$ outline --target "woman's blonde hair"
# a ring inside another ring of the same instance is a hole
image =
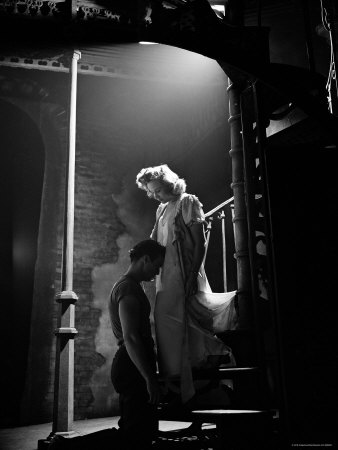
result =
[[[153,194],[147,189],[147,184],[152,181],[159,181],[163,185],[167,187],[170,194],[176,195],[180,195],[186,191],[186,184],[185,179],[181,178],[169,168],[167,164],[163,164],[158,166],[145,168],[141,170],[138,174],[136,178],[136,183],[140,189],[146,190],[148,197],[152,198]]]

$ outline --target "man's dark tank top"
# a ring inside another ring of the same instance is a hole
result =
[[[123,297],[131,295],[139,300],[140,310],[140,334],[145,347],[148,354],[154,354],[154,343],[151,332],[150,315],[151,309],[149,301],[140,284],[136,280],[126,274],[118,281],[114,285],[110,295],[109,307],[109,311],[113,333],[117,340],[119,346],[123,345],[124,343],[122,328],[119,313],[119,302],[123,301]]]

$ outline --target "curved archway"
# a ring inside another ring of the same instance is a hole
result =
[[[8,424],[17,422],[20,402],[24,387],[24,381],[30,337],[30,324],[34,283],[35,266],[37,255],[37,249],[44,170],[44,162],[45,158],[43,142],[38,129],[32,120],[18,108],[0,99],[0,118],[2,125],[2,153],[1,188],[0,193],[3,213],[0,224],[2,256],[1,260],[2,270],[1,286],[5,301],[3,303],[4,312],[3,317],[2,331],[7,339],[0,339],[3,346],[2,353],[5,363],[2,375],[5,379],[1,383],[3,398],[9,398],[6,403],[5,418],[0,418]]]

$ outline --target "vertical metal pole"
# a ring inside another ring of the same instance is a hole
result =
[[[250,265],[248,247],[248,227],[246,213],[245,192],[242,135],[240,97],[240,90],[238,86],[229,79],[228,81],[229,109],[229,120],[231,145],[230,156],[232,160],[232,182],[231,186],[234,194],[234,214],[233,221],[234,225],[235,253],[237,264],[237,288],[238,293],[239,329],[252,329],[251,284]]]
[[[223,272],[223,278],[224,292],[227,292],[227,273],[226,254],[226,247],[225,228],[225,215],[224,210],[222,210],[219,216],[220,221],[221,219],[222,231],[222,252]]]
[[[75,154],[76,132],[76,108],[77,86],[77,63],[81,56],[80,51],[74,51],[72,56],[70,72],[71,77],[70,84],[69,129],[68,151],[65,193],[64,225],[61,293],[56,296],[56,301],[59,303],[56,334],[56,349],[54,391],[53,425],[51,434],[47,439],[39,441],[38,449],[47,448],[51,440],[55,434],[72,434],[73,420],[74,394],[74,338],[77,333],[75,326],[75,303],[79,297],[73,292],[73,258],[74,236],[74,203],[75,181]]]
[[[73,259],[74,237],[74,203],[75,181],[75,155],[76,133],[76,109],[77,87],[77,63],[81,56],[80,51],[74,51],[72,56],[70,73],[71,75],[69,121],[68,163],[67,167],[64,230],[62,273],[62,292],[58,295],[56,299],[59,304],[59,310],[57,328],[55,332],[57,340],[56,366],[54,390],[54,400],[53,433],[58,432],[66,433],[72,430],[73,422],[74,386],[74,338],[77,333],[75,326],[75,304],[77,297],[73,290]]]
[[[74,51],[72,58],[70,74],[71,74],[70,97],[69,122],[68,158],[66,185],[65,214],[64,222],[65,226],[64,231],[63,254],[62,279],[62,291],[65,292],[69,291],[72,292],[73,286],[73,270],[74,226],[74,203],[75,181],[75,157],[76,135],[76,110],[77,88],[77,63],[81,56],[80,51]]]

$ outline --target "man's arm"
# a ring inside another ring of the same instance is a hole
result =
[[[139,332],[140,318],[140,310],[139,303],[136,297],[129,295],[122,298],[119,303],[119,313],[123,334],[124,341],[128,353],[131,359],[145,380],[147,385],[147,389],[149,394],[149,399],[150,403],[156,404],[159,402],[160,394],[159,386],[156,378],[156,374],[150,364],[148,360],[144,346]]]

